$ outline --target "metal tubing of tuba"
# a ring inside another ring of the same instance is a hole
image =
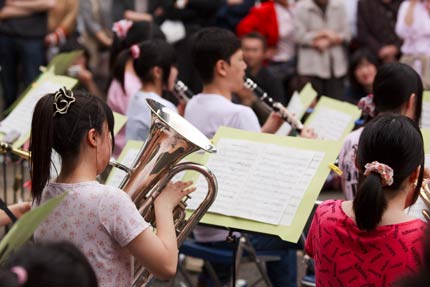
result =
[[[217,150],[204,135],[182,117],[155,101],[148,99],[147,103],[151,110],[151,117],[152,121],[149,135],[133,164],[131,170],[119,187],[128,193],[146,221],[155,226],[155,220],[153,204],[155,200],[172,177],[179,172],[186,170],[194,170],[204,175],[208,183],[208,191],[206,197],[185,223],[185,216],[186,200],[182,201],[174,210],[174,219],[179,246],[215,200],[217,189],[216,177],[206,167],[193,163],[178,163],[181,159],[198,150],[202,150],[212,153]],[[143,268],[139,266],[134,273],[133,286],[143,286],[151,280],[152,275]]]
[[[260,100],[269,105],[271,109],[279,114],[285,121],[289,123],[292,127],[300,132],[303,128],[303,124],[284,106],[280,102],[276,102],[250,78],[244,77],[244,86],[253,92]]]

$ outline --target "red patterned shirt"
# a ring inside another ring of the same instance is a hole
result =
[[[398,280],[418,271],[423,263],[424,239],[428,228],[426,223],[418,219],[398,224],[382,226],[377,227],[374,231],[368,232],[359,229],[354,221],[345,214],[341,207],[342,201],[329,200],[321,204],[317,209],[310,228],[306,243],[306,252],[314,258],[317,283],[318,287],[355,286],[391,286]]]

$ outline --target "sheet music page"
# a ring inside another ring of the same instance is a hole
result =
[[[37,102],[40,98],[48,93],[54,92],[61,88],[63,85],[46,80],[32,89],[29,93],[15,108],[0,124],[0,131],[6,134],[12,130],[15,130],[19,132],[21,136],[26,135],[30,131],[31,127],[31,122],[34,108]]]
[[[282,221],[291,223],[298,206],[318,166],[322,153],[313,151],[296,149],[277,145],[254,142],[245,140],[229,139],[219,139],[217,146],[218,152],[210,157],[207,165],[217,177],[218,183],[218,194],[216,200],[209,210],[211,212],[254,220],[277,225]],[[187,202],[190,209],[196,208],[206,194],[200,190],[206,189],[206,182],[201,176],[197,183],[197,191],[191,195],[192,199]]]
[[[126,175],[127,173],[124,171],[118,168],[113,168],[107,182],[106,183],[107,185],[115,187],[119,187],[119,186]],[[122,164],[128,167],[132,166],[139,152],[140,148],[128,148],[127,152],[120,162]]]
[[[275,134],[283,136],[289,135],[292,129],[292,127],[289,123],[285,122],[281,125],[281,126],[276,132]]]
[[[292,96],[288,104],[287,109],[295,116],[299,118],[301,118],[304,112],[305,107],[304,107],[299,95],[300,94],[296,91],[295,91]]]
[[[308,126],[314,128],[317,134],[319,139],[332,140],[337,141],[341,139],[345,132],[345,130],[353,118],[348,114],[337,110],[324,107],[320,107],[316,112],[313,119]]]
[[[423,128],[430,128],[430,102],[428,101],[423,101],[422,106],[421,126]]]

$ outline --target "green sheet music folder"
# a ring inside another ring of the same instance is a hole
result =
[[[68,193],[65,193],[57,197],[51,199],[42,205],[38,207],[33,209],[25,214],[15,223],[10,231],[5,236],[0,243],[0,263],[5,261],[9,255],[13,252],[17,250],[29,240],[37,228],[53,211],[61,202],[65,197]]]

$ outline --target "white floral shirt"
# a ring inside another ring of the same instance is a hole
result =
[[[107,286],[118,287],[131,285],[131,274],[130,255],[125,246],[128,244],[150,225],[142,218],[131,199],[124,191],[92,181],[73,184],[55,183],[49,183],[44,189],[41,201],[42,203],[67,191],[68,195],[66,197],[48,218],[48,219],[39,226],[34,235],[36,241],[41,240],[68,240],[75,244],[87,257],[95,271],[99,282],[99,286]]]

